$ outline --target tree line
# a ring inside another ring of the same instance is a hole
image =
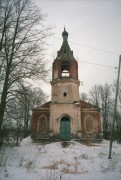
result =
[[[31,87],[31,84],[23,82],[22,81],[19,85],[19,87],[15,90],[14,91],[15,98],[11,99],[12,100],[8,102],[6,106],[6,110],[4,116],[4,121],[2,126],[1,143],[4,141],[11,142],[11,141],[13,138],[17,145],[19,144],[19,140],[26,137],[31,134],[31,125],[32,113],[32,109],[38,106],[38,107],[42,104],[46,102],[47,98],[47,96],[40,87]]]

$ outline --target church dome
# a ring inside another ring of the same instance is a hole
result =
[[[62,34],[62,36],[68,36],[68,33],[65,29],[64,27],[64,30]]]

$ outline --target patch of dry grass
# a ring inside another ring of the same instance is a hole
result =
[[[62,159],[63,160],[58,161],[54,161],[50,164],[46,166],[43,166],[44,169],[58,170],[62,173],[67,174],[71,174],[69,173],[73,174],[71,173],[77,174],[81,173],[83,174],[87,172],[88,172],[82,165],[80,168],[81,163],[77,161],[74,162],[76,163],[71,163],[67,162]]]

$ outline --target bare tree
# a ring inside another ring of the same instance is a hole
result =
[[[90,91],[89,92],[89,100],[91,103],[99,108],[100,106],[100,91],[101,85],[94,85]]]
[[[89,94],[89,101],[96,106],[101,109],[103,122],[103,136],[105,139],[109,138],[108,135],[109,135],[108,131],[110,127],[109,127],[111,123],[113,110],[112,105],[113,107],[113,100],[112,96],[111,85],[105,84],[105,85],[101,86],[103,85],[94,85],[90,91]]]
[[[43,61],[44,57],[45,43],[46,38],[50,35],[50,31],[51,27],[46,27],[44,24],[45,15],[40,12],[32,3],[31,0],[1,0],[0,3],[0,81],[1,85],[0,89],[1,93],[0,108],[0,128],[1,130],[6,104],[9,100],[10,101],[14,86],[17,86],[17,82],[25,78],[37,78],[45,80],[47,76],[46,62]]]
[[[45,103],[47,96],[40,88],[33,88],[29,83],[25,84],[24,82],[20,82],[19,86],[20,87],[15,90],[14,89],[13,99],[7,103],[5,115],[6,117],[6,119],[3,124],[4,125],[4,129],[6,129],[9,131],[14,129],[15,132],[14,132],[16,139],[17,145],[18,143],[18,142],[20,134],[21,134],[25,137],[27,137],[30,132],[31,126],[31,115],[32,115],[31,111],[33,107]],[[13,124],[12,125],[12,126],[9,125]]]
[[[109,133],[108,133],[110,126],[112,118],[113,108],[112,109],[113,104],[113,100],[112,96],[111,85],[105,84],[105,85],[100,87],[101,104],[102,108],[101,106],[102,111],[103,123],[103,137],[106,139],[108,139]]]
[[[86,93],[82,92],[80,95],[80,99],[83,101],[88,101],[88,97]]]
[[[117,133],[116,134],[117,142],[121,142],[121,81],[120,79],[119,85],[119,89],[118,93],[119,91],[118,95],[117,110],[116,120],[114,129],[114,133],[116,130]],[[116,82],[115,80],[112,86],[113,93],[115,94],[116,86]]]
[[[41,90],[43,89],[37,88],[31,88],[31,85],[25,85],[22,81],[19,86],[19,88],[16,92],[16,96],[19,100],[20,106],[21,104],[21,109],[23,109],[23,113],[22,111],[24,122],[24,136],[25,138],[28,134],[28,129],[30,129],[31,121],[31,111],[33,107],[39,105],[43,104],[46,100],[47,99],[47,95]]]

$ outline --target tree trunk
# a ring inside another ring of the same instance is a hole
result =
[[[25,113],[24,126],[24,137],[27,137],[28,133],[28,129],[29,115],[29,107],[26,107],[25,109]]]
[[[19,143],[19,127],[17,127],[17,131],[16,138],[16,144],[18,147]]]
[[[4,116],[4,112],[6,104],[7,94],[8,88],[9,74],[9,70],[10,72],[9,67],[6,73],[5,82],[4,84],[2,93],[1,97],[0,110],[0,132],[1,130]]]

